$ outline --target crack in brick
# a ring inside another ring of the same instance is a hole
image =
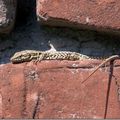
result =
[[[38,112],[38,107],[40,103],[40,95],[39,92],[37,98],[36,102],[32,116],[32,119],[35,119],[36,115]]]

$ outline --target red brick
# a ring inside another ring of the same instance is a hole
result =
[[[0,0],[0,32],[1,34],[6,33],[4,34],[10,33],[13,28],[15,21],[16,8],[17,4],[17,0]]]
[[[108,76],[109,72],[107,71],[109,67],[99,69],[90,79],[83,84],[80,83],[91,73],[93,69],[91,69],[93,66],[98,65],[101,61],[91,61],[87,60],[83,61],[52,61],[43,61],[34,66],[33,63],[13,64],[0,65],[0,118],[104,118],[105,114],[106,98],[108,87]],[[107,118],[120,118],[119,110],[120,111],[119,105],[120,103],[118,100],[117,91],[117,86],[113,77],[110,90],[109,99],[107,109]],[[114,75],[117,79],[119,81],[120,68],[115,66],[114,71]],[[120,64],[120,63],[116,63],[116,65]]]
[[[120,0],[80,0],[37,0],[37,13],[38,19],[40,19],[42,23],[46,25],[61,26],[78,27],[76,28],[92,29],[102,31],[112,31],[119,32],[120,30]],[[43,19],[44,16],[45,19]],[[43,17],[41,17],[42,15]]]

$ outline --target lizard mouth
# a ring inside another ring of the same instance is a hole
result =
[[[24,60],[18,59],[16,59],[12,57],[10,60],[12,63],[19,63],[24,62]]]
[[[28,60],[23,58],[24,59],[19,58],[15,58],[14,56],[12,57],[11,57],[10,61],[13,63],[17,63],[28,62]]]
[[[18,57],[15,55],[13,55],[10,59],[11,62],[14,63],[19,63],[26,62],[30,61],[30,56],[23,56],[25,57],[18,56]]]

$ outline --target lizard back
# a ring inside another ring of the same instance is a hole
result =
[[[89,59],[89,57],[85,55],[80,54],[75,52],[69,52],[65,51],[61,52],[63,51],[58,52],[54,51],[56,52],[51,51],[53,52],[44,52],[44,61],[45,59],[48,60],[76,60],[85,59]]]
[[[17,52],[12,56],[10,60],[14,63],[27,62],[34,60],[34,61],[49,60],[71,60],[75,61],[76,60],[91,59],[101,59],[103,60],[109,57],[100,57],[102,58],[98,57],[94,57],[81,54],[76,52],[60,51],[47,51],[43,52],[45,51],[28,50],[24,50],[24,51]]]

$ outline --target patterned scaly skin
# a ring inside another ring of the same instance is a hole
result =
[[[98,57],[94,58],[78,53],[74,52],[60,51],[47,51],[43,52],[45,51],[28,50],[24,50],[24,51],[17,52],[12,56],[10,60],[11,60],[12,63],[18,63],[25,62],[34,61],[49,60],[73,60],[71,61],[86,59],[106,59],[104,58],[96,58]]]

